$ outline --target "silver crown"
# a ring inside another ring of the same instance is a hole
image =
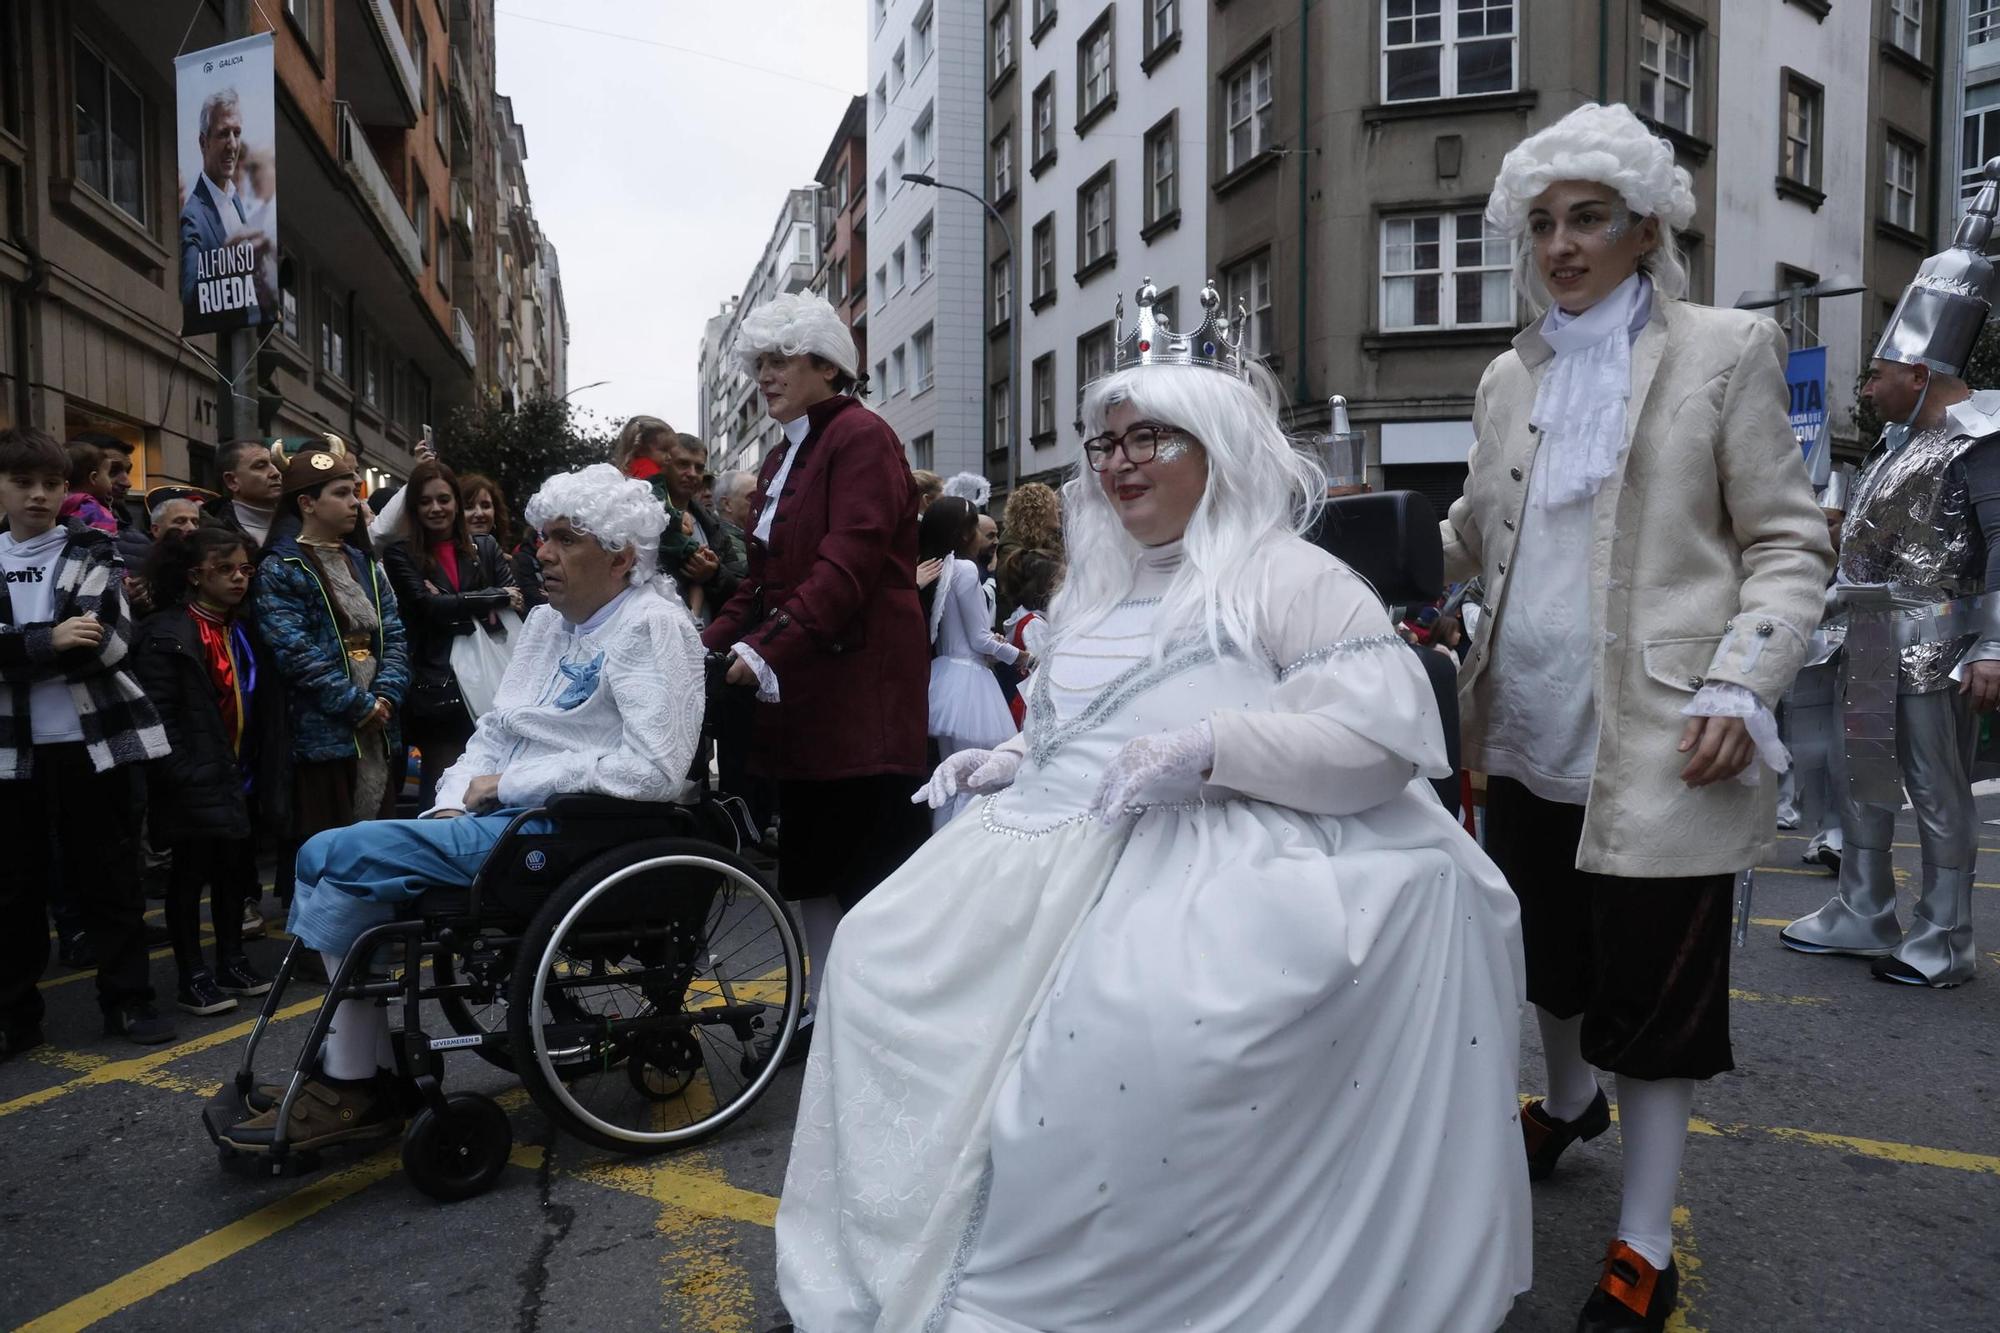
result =
[[[1159,292],[1148,276],[1136,293],[1138,316],[1129,334],[1126,328],[1123,295],[1119,296],[1116,307],[1112,373],[1140,366],[1175,365],[1195,366],[1216,370],[1241,378],[1247,373],[1242,344],[1248,321],[1248,307],[1239,299],[1235,322],[1222,313],[1224,301],[1210,278],[1199,295],[1204,320],[1190,332],[1176,333],[1155,312]]]

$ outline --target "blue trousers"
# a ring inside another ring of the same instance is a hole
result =
[[[287,929],[312,949],[344,955],[363,931],[394,918],[397,905],[415,898],[431,887],[468,887],[518,810],[505,811],[451,818],[369,821],[315,834],[298,850],[296,865],[296,886]]]

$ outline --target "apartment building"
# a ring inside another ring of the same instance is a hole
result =
[[[183,340],[176,282],[178,195],[173,57],[249,30],[274,32],[278,160],[282,182],[278,319],[237,381],[237,431],[291,437],[333,432],[350,442],[374,481],[406,474],[423,428],[482,391],[477,338],[467,318],[467,260],[474,251],[476,182],[459,174],[478,133],[467,63],[483,49],[482,76],[491,84],[491,0],[276,0],[186,8],[132,0],[21,0],[0,9],[0,179],[11,202],[0,225],[0,365],[0,414],[63,435],[98,429],[134,443],[140,486],[172,480],[214,484],[214,453],[228,412],[222,350],[211,335]]]
[[[989,382],[989,443],[1004,450],[1008,412],[1025,426],[1021,475],[1047,478],[1073,459],[1083,386],[1111,367],[1115,306],[1122,295],[1130,317],[1135,290],[1150,276],[1161,291],[1160,313],[1174,327],[1200,319],[1198,295],[1210,272],[1209,211],[1201,191],[1209,133],[1204,110],[1209,79],[1207,6],[1164,0],[1119,4],[1026,0],[1024,40],[1013,48],[1021,113],[1011,127],[1001,126],[989,148],[989,173],[995,193],[1012,193],[1021,228],[1020,302],[1006,313],[1018,321],[1021,382],[1009,394],[1005,370]],[[995,263],[994,285],[1008,281]]]
[[[983,365],[986,399],[984,472],[999,495],[1009,487],[1010,477],[1034,473],[1026,459],[1010,470],[1010,458],[1016,449],[1025,449],[1029,420],[1013,368],[1017,337],[1019,268],[1027,262],[1026,241],[1019,188],[1025,104],[1018,54],[1024,44],[1024,20],[1032,18],[1034,0],[985,0],[987,32],[985,65],[987,154],[984,193],[995,213],[987,218],[983,237],[987,277],[983,305],[985,338]]]
[[[733,348],[742,317],[776,294],[806,291],[821,268],[821,250],[817,238],[821,189],[816,185],[790,190],[760,258],[739,296],[723,304],[721,311],[706,324],[699,351],[698,380],[698,416],[713,470],[757,469],[765,453],[782,439],[782,428],[768,417],[753,380],[738,367]]]
[[[1839,277],[1857,283],[1868,273],[1877,206],[1870,146],[1887,131],[1875,123],[1867,99],[1828,95],[1828,90],[1865,88],[1878,58],[1869,4],[1721,5],[1715,50],[1718,117],[1729,130],[1716,136],[1717,217],[1714,250],[1714,300],[1725,305],[1794,288],[1814,288]],[[1827,427],[1838,450],[1850,453],[1859,445],[1853,421],[1854,385],[1880,328],[1879,299],[1869,292],[1790,301],[1765,310],[1785,325],[1792,348],[1827,347],[1829,395]],[[1667,59],[1695,81],[1701,76],[1689,30],[1664,16],[1656,21]],[[1903,231],[1914,231],[1916,218],[1897,205]],[[1911,164],[1899,160],[1892,169],[1903,174]]]
[[[867,235],[868,208],[866,138],[867,98],[858,95],[851,100],[814,176],[819,188],[818,231],[821,250],[819,267],[812,280],[812,290],[825,297],[852,331],[857,350],[857,365],[867,368],[868,260]]]
[[[985,212],[975,198],[902,180],[905,173],[919,173],[978,194],[986,178],[987,21],[985,0],[869,0],[868,205],[870,404],[901,437],[913,465],[947,473],[983,470],[986,338],[977,315],[986,300]]]

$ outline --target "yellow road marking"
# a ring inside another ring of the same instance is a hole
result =
[[[1984,1174],[2000,1175],[2000,1156],[1959,1151],[1796,1129],[1769,1127],[1760,1132],[1777,1138],[1905,1164],[1933,1166]]]
[[[1698,1298],[1706,1297],[1706,1281],[1700,1274],[1701,1264],[1691,1226],[1691,1216],[1686,1206],[1676,1206],[1673,1211],[1674,1255],[1679,1276],[1679,1304],[1665,1325],[1665,1333],[1703,1333],[1702,1326],[1696,1322]]]
[[[647,1166],[625,1161],[606,1161],[582,1167],[573,1173],[580,1179],[708,1217],[743,1222],[766,1227],[774,1226],[778,1198],[733,1186],[714,1171],[698,1167],[693,1159],[670,1166]]]
[[[0,1118],[49,1102],[84,1087],[117,1082],[134,1082],[176,1091],[197,1092],[216,1085],[199,1085],[163,1072],[163,1066],[175,1060],[247,1036],[255,1025],[254,1018],[136,1058],[123,1060],[108,1060],[67,1081],[0,1103]],[[272,1021],[283,1021],[318,1009],[322,1001],[316,996],[279,1010]]]
[[[96,977],[98,971],[94,968],[64,974],[38,981],[38,989],[48,989],[58,986]],[[148,961],[155,961],[172,955],[171,946],[165,946],[148,952]],[[213,941],[213,933],[205,929],[200,937],[203,942]]]
[[[203,1236],[22,1326],[16,1333],[63,1333],[84,1329],[238,1253],[364,1189],[396,1170],[400,1159],[393,1147],[325,1176],[247,1216]]]
[[[1729,998],[1741,1001],[1811,1006],[1831,1003],[1830,997],[1776,995],[1742,990],[1732,988],[1729,992]]]

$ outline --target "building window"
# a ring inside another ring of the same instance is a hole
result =
[[[1819,189],[1820,137],[1822,97],[1820,86],[1786,70],[1784,88],[1783,141],[1781,147],[1780,174],[1789,180],[1813,189]]]
[[[1011,256],[1003,256],[990,266],[992,284],[993,326],[998,327],[1011,319],[1013,299],[1011,261]]]
[[[1078,83],[1078,121],[1080,126],[1110,105],[1114,93],[1112,12],[1108,7],[1078,42],[1077,53]]]
[[[878,173],[874,185],[874,207],[878,216],[886,207],[888,198],[887,175],[886,171]]]
[[[906,85],[906,62],[905,47],[900,43],[896,48],[891,60],[889,92],[893,96],[900,94]]]
[[[133,84],[95,50],[79,40],[74,45],[75,109],[75,150],[77,175],[92,191],[141,224],[147,220],[145,163],[147,154],[145,103]]]
[[[1147,32],[1146,51],[1149,56],[1165,46],[1180,34],[1180,0],[1148,0]]]
[[[380,359],[379,340],[364,327],[356,331],[356,348],[361,396],[366,404],[379,408],[380,402],[378,367]]]
[[[1039,441],[1052,437],[1056,430],[1054,413],[1055,389],[1055,354],[1050,352],[1036,359],[1031,366],[1031,382],[1033,398],[1031,423],[1033,438]]]
[[[1076,351],[1077,369],[1076,410],[1078,428],[1081,429],[1081,407],[1085,390],[1091,382],[1110,374],[1113,357],[1113,327],[1106,324],[1078,338]]]
[[[1044,302],[1054,300],[1056,293],[1056,251],[1054,214],[1049,214],[1034,226],[1032,239],[1034,263],[1033,300],[1038,307]]]
[[[1109,166],[1078,189],[1078,229],[1077,264],[1080,277],[1112,257],[1114,250],[1114,176]]]
[[[1013,69],[1014,59],[1011,29],[1011,8],[1003,5],[990,22],[990,42],[992,53],[992,79],[996,82]]]
[[[1504,327],[1513,324],[1510,247],[1504,238],[1486,233],[1480,211],[1410,215],[1384,218],[1381,229],[1381,327],[1386,330]]]
[[[1992,157],[2000,154],[2000,105],[1968,108],[1962,124],[1960,184],[1961,206],[1973,198],[1985,181],[1984,163]],[[1967,101],[1983,97],[1992,101],[2000,92],[1994,84],[1967,91]],[[2000,13],[2000,0],[1996,0],[1996,13]]]
[[[447,110],[448,96],[443,78],[438,77],[433,80],[435,91],[435,111],[433,115],[433,129],[434,141],[439,151],[444,157],[447,164],[451,161],[448,126],[451,118]]]
[[[1967,17],[1967,42],[1970,47],[2000,39],[2000,0],[1971,0]]]
[[[928,167],[934,163],[934,107],[927,104],[919,114],[912,130],[910,159],[918,170]]]
[[[1179,208],[1178,173],[1177,114],[1171,114],[1147,133],[1144,150],[1144,164],[1146,187],[1146,221],[1149,226],[1157,223],[1175,213]]]
[[[837,307],[846,301],[848,293],[848,278],[845,258],[837,260],[828,266],[826,284],[826,295],[829,302]]]
[[[321,372],[339,380],[346,381],[348,373],[345,303],[333,293],[322,291],[319,298],[319,351]]]
[[[875,286],[875,303],[878,307],[886,303],[889,291],[887,280],[887,267],[885,263],[877,269],[874,276]]]
[[[926,216],[913,231],[912,242],[915,251],[917,270],[917,281],[921,282],[932,275],[934,268],[935,247],[934,242],[934,217]]]
[[[990,449],[998,451],[1005,449],[1010,442],[1011,416],[1011,381],[1004,378],[989,386],[990,417],[992,429]]]
[[[915,438],[910,445],[913,469],[930,470],[934,468],[934,434],[927,432]]]
[[[913,23],[911,36],[912,68],[921,69],[933,53],[934,11],[932,3],[925,3]]]
[[[913,379],[912,392],[913,396],[929,391],[934,384],[933,345],[934,339],[933,326],[926,325],[915,333],[910,341]]]
[[[1274,340],[1274,320],[1272,308],[1270,253],[1263,251],[1238,264],[1225,269],[1223,273],[1224,312],[1233,321],[1239,318],[1239,309],[1248,309],[1247,325],[1238,331],[1246,355],[1262,357],[1270,354]]]
[[[903,144],[898,144],[892,152],[891,174],[893,191],[899,194],[906,185],[902,178],[906,171],[906,152]]]
[[[879,79],[873,94],[874,122],[878,127],[885,118],[888,104],[886,77]]]
[[[885,396],[892,392],[889,388],[888,371],[888,363],[885,359],[876,363],[874,378],[875,384],[880,386]]]
[[[320,33],[319,18],[319,9],[321,0],[285,0],[285,11],[305,34],[312,45],[317,48]]]
[[[877,30],[885,23],[886,19],[889,0],[875,0],[875,22]]]
[[[1270,146],[1272,123],[1272,57],[1266,49],[1225,77],[1225,153],[1223,166],[1225,175],[1247,164]]]
[[[440,243],[436,248],[437,275],[440,288],[449,299],[452,283],[452,246]],[[442,217],[438,217],[434,223],[436,234],[442,239],[446,230],[446,225]]]
[[[809,264],[815,262],[816,254],[814,231],[812,225],[802,225],[795,228],[794,263]]]
[[[1035,37],[1039,38],[1046,28],[1055,21],[1057,11],[1056,0],[1034,0],[1032,15],[1032,30]]]
[[[993,199],[1005,199],[1014,190],[1011,129],[1011,125],[992,141],[991,147],[993,164]]]
[[[1517,40],[1514,0],[1382,0],[1382,101],[1393,102],[1446,98],[1512,91],[1516,86]]]
[[[1054,76],[1050,75],[1034,91],[1032,99],[1032,168],[1038,172],[1056,156],[1055,113],[1055,98],[1056,94]]]
[[[1819,298],[1812,297],[1795,301],[1787,299],[1775,309],[1774,313],[1786,333],[1790,350],[1798,350],[1821,345],[1817,330],[1819,319]],[[1777,274],[1777,287],[1781,295],[1791,288],[1811,288],[1819,282],[1818,274],[1780,263]]]
[[[891,291],[900,292],[907,286],[907,271],[906,248],[900,244],[893,250],[890,265],[892,282]]]
[[[1917,144],[1891,132],[1885,141],[1882,215],[1889,223],[1911,231],[1918,230],[1918,192],[1920,148]]]
[[[1921,58],[1923,47],[1923,0],[1888,0],[1888,36],[1892,44],[1907,54]]]
[[[419,180],[413,188],[413,206],[411,220],[418,235],[420,256],[427,265],[431,260],[432,236],[430,198],[427,186]]]
[[[1669,21],[1649,11],[1642,16],[1642,41],[1640,67],[1640,110],[1659,124],[1691,134],[1694,128],[1694,93],[1699,34]]]
[[[904,390],[906,365],[906,353],[904,347],[898,347],[892,353],[890,363],[889,392],[892,396],[900,393]]]

